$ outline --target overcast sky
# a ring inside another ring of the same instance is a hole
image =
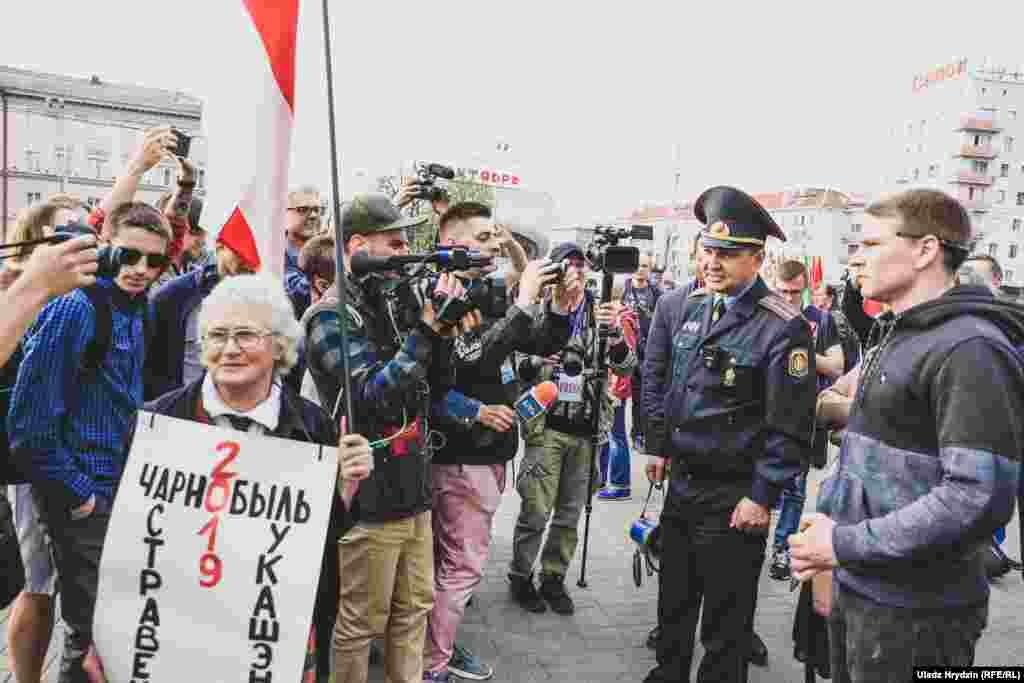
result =
[[[909,94],[913,76],[961,55],[978,65],[986,56],[1006,65],[1024,64],[1024,5],[1013,0],[971,4],[898,0],[885,2],[656,2],[608,3],[519,0],[515,2],[396,2],[332,0],[335,68],[344,195],[357,188],[356,170],[373,176],[394,171],[400,163],[414,159],[469,163],[487,161],[518,170],[526,185],[552,193],[565,222],[622,215],[646,201],[672,200],[675,186],[675,148],[680,149],[679,199],[692,198],[710,184],[730,183],[756,193],[799,184],[826,184],[864,193],[877,190],[889,128],[903,120],[900,104]],[[210,30],[235,0],[104,0],[97,2],[33,0],[5,7],[0,33],[0,63],[51,72],[74,74],[213,95],[218,51],[232,49],[231,32]],[[329,168],[319,0],[303,0],[292,179],[327,185]],[[493,151],[499,138],[512,147],[505,155]]]

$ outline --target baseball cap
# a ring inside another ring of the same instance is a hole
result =
[[[404,230],[422,225],[429,219],[427,215],[409,217],[403,216],[396,206],[383,194],[359,194],[343,206],[341,217],[341,225],[343,236],[346,241],[353,235],[362,235],[399,230]]]

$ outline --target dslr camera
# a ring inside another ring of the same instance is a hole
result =
[[[445,188],[437,182],[439,178],[446,181],[454,179],[455,173],[451,167],[436,163],[420,163],[416,169],[418,189],[414,197],[418,199],[423,199],[433,202],[442,201],[448,198],[448,194]]]

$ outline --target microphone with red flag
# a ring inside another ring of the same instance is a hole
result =
[[[536,385],[522,395],[516,402],[514,406],[517,413],[524,422],[529,423],[545,414],[552,404],[557,400],[559,392],[556,384],[551,381],[545,381]]]

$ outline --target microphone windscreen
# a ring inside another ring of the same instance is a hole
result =
[[[556,384],[552,381],[546,381],[538,384],[534,389],[534,394],[536,398],[546,409],[557,400],[559,392]]]

